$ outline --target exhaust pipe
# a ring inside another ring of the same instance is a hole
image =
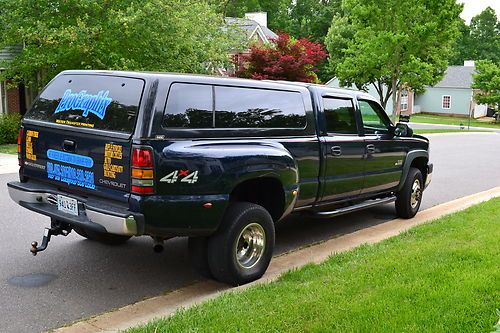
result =
[[[153,238],[153,251],[156,253],[161,253],[164,249],[164,240],[159,238]]]

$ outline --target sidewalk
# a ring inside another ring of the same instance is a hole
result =
[[[0,174],[17,173],[19,170],[17,155],[0,153]]]
[[[461,129],[461,126],[457,125],[436,124],[428,123],[423,123],[411,122],[411,121],[407,124],[413,129]],[[470,129],[472,131],[488,131],[500,133],[500,129],[493,128],[487,127],[483,127],[471,126]],[[468,132],[468,129],[467,124],[464,124],[464,132]]]

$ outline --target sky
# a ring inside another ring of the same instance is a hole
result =
[[[464,8],[461,16],[469,25],[471,18],[482,12],[485,8],[489,6],[495,10],[497,17],[500,17],[500,0],[459,0],[457,1],[464,4]]]

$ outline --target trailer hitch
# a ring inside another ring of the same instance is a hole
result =
[[[55,236],[60,235],[66,236],[70,233],[72,229],[70,225],[66,223],[58,221],[51,221],[51,228],[45,228],[41,246],[39,246],[37,241],[32,241],[30,251],[35,257],[38,252],[44,251],[47,247],[51,239],[51,236]]]

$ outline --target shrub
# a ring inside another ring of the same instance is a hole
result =
[[[235,59],[235,63],[237,70],[236,76],[246,78],[250,78],[260,80],[279,80],[309,82],[319,82],[316,73],[320,70],[316,67],[327,57],[327,52],[321,44],[309,41],[306,37],[296,40],[284,33],[280,33],[277,38],[271,41],[271,43],[262,45],[255,44],[250,47],[250,52]]]
[[[9,144],[16,143],[19,130],[21,123],[21,119],[20,115],[16,113],[6,114],[0,115],[0,144]]]

